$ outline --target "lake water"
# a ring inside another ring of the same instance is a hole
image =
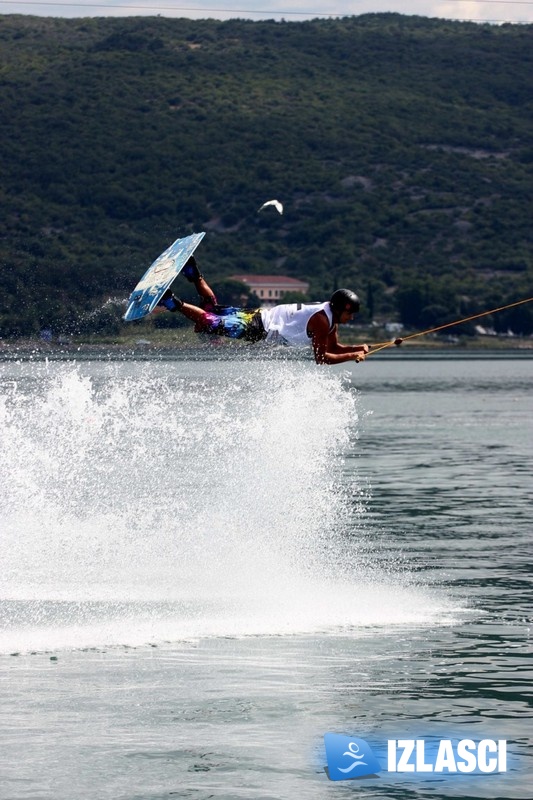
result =
[[[315,800],[335,798],[528,798],[532,796],[531,704],[532,400],[533,359],[504,356],[410,358],[397,353],[345,369],[259,359],[102,362],[14,362],[0,364],[2,563],[0,583],[0,798],[10,800],[155,799],[173,797],[194,799]],[[488,775],[380,774],[372,778],[332,783],[326,775],[323,736],[328,731],[364,738],[381,758],[387,738],[507,739],[508,772]]]

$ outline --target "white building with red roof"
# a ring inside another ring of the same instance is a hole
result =
[[[261,301],[265,305],[276,305],[283,302],[283,296],[289,292],[296,292],[306,295],[310,284],[304,281],[285,276],[277,275],[242,275],[233,275],[232,279],[244,283]]]

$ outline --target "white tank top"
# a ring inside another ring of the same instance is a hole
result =
[[[286,344],[293,346],[302,346],[309,345],[311,341],[307,331],[308,322],[313,315],[322,311],[326,313],[331,331],[334,326],[332,312],[329,301],[322,303],[301,304],[301,303],[279,305],[274,307],[261,309],[261,317],[264,328],[267,333],[266,340],[272,342],[279,340]]]

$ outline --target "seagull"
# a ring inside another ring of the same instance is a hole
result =
[[[275,200],[270,200],[264,203],[258,210],[258,212],[259,212],[268,206],[274,206],[279,213],[283,215],[283,207],[282,203],[277,200],[273,199]]]

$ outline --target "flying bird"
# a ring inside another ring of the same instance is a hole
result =
[[[275,200],[270,200],[264,203],[258,210],[258,212],[262,211],[265,207],[270,206],[274,206],[279,213],[283,215],[283,207],[282,203],[277,200],[273,199]]]

